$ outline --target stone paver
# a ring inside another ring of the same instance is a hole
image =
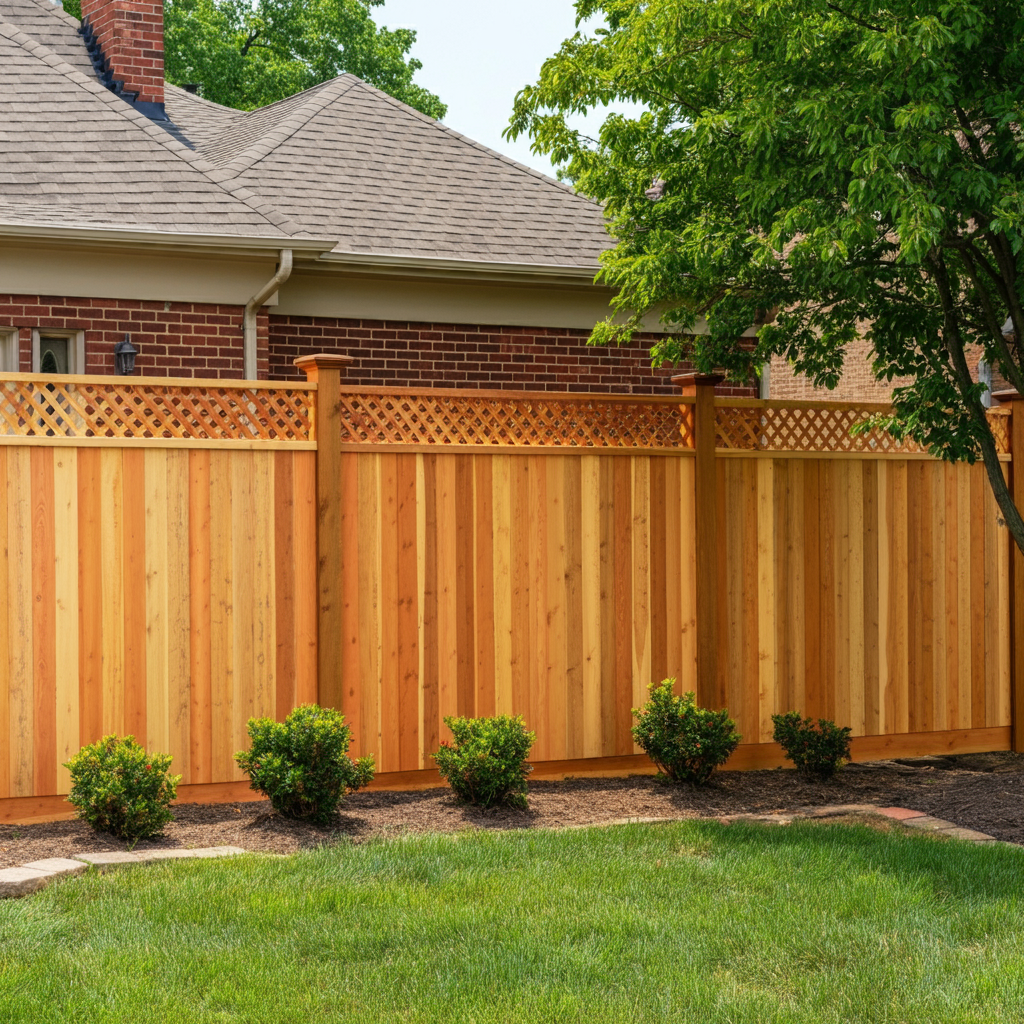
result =
[[[189,849],[162,849],[141,851],[137,852],[136,856],[140,862],[150,862],[177,859],[207,859],[238,855],[247,852],[243,849],[231,846],[222,846],[218,847]]]
[[[46,872],[54,876],[65,875],[75,875],[85,872],[89,866],[81,860],[64,858],[48,858],[27,863],[24,867]]]
[[[883,808],[878,808],[878,813],[893,819],[901,821],[910,818],[918,817],[922,816],[922,812],[900,807],[887,807]]]
[[[190,859],[206,859],[233,856],[245,853],[244,849],[231,846],[190,849],[160,849],[135,852],[119,851],[77,854],[74,858],[49,858],[32,862],[23,866],[0,870],[0,898],[11,898],[25,896],[39,890],[57,877],[80,874],[92,867],[102,872],[126,865],[147,863],[165,860]]]
[[[878,813],[878,808],[872,804],[845,804],[841,805],[829,805],[820,807],[800,808],[799,815],[814,818],[823,818],[851,814]]]
[[[947,828],[954,827],[953,823],[927,815],[917,815],[919,816],[909,817],[902,820],[902,824],[907,827],[924,830],[933,831],[940,831]]]
[[[111,851],[113,852],[87,853],[75,855],[75,859],[79,860],[98,869],[102,872],[129,864],[136,864],[141,862],[139,857],[136,853],[121,851]]]
[[[977,843],[996,843],[995,838],[982,832],[963,827],[951,826],[952,827],[936,830],[941,834]]]
[[[54,876],[47,872],[27,867],[16,867],[0,870],[0,898],[10,898],[28,895],[46,886]]]

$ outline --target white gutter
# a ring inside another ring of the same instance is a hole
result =
[[[544,279],[592,284],[600,266],[563,265],[423,257],[401,255],[343,252],[335,249],[321,254],[320,262],[365,272],[386,271],[393,274],[424,276],[472,276],[497,279],[514,279],[529,280]]]
[[[142,229],[127,229],[109,226],[68,224],[64,225],[5,223],[0,218],[0,241],[53,239],[68,243],[81,243],[89,245],[128,245],[185,248],[197,250],[218,250],[245,251],[260,255],[288,248],[308,259],[316,259],[326,250],[337,244],[334,240],[294,238],[285,236],[233,235],[209,233],[191,233]]]
[[[243,320],[244,347],[243,352],[243,379],[248,380],[257,380],[257,318],[260,308],[279,288],[290,276],[293,264],[293,254],[290,248],[280,249],[280,257],[277,271],[246,304]]]

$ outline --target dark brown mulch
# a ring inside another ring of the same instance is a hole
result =
[[[410,832],[443,832],[471,828],[498,829],[549,828],[605,822],[628,817],[703,817],[742,813],[771,813],[829,804],[872,804],[910,807],[1018,844],[1024,842],[1024,755],[998,753],[849,765],[832,783],[813,782],[787,769],[746,772],[720,772],[705,788],[671,787],[648,775],[625,778],[583,778],[531,783],[529,811],[482,810],[457,804],[446,789],[411,792],[365,792],[352,795],[333,825],[323,828],[279,818],[265,802],[212,805],[180,805],[174,808],[176,819],[159,838],[139,844],[138,848],[232,845],[255,851],[287,853],[340,840],[360,841]],[[126,848],[122,842],[97,834],[78,820],[28,825],[0,825],[0,869],[47,857]]]

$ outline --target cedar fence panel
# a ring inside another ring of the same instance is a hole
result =
[[[4,378],[0,391],[35,395],[34,407],[51,415],[30,420],[26,439],[16,433],[14,416],[8,416],[0,449],[0,492],[6,495],[0,534],[0,819],[67,810],[51,797],[68,792],[69,776],[62,764],[82,746],[110,733],[133,734],[150,748],[169,752],[185,786],[236,783],[241,777],[231,755],[246,745],[246,722],[251,715],[281,716],[297,703],[316,700],[316,454],[301,415],[287,428],[302,444],[272,443],[266,435],[282,427],[253,413],[274,391],[186,388],[200,399],[164,433],[149,412],[147,426],[122,424],[123,437],[102,436],[99,430],[113,422],[112,409],[144,391],[116,379],[77,387],[80,396],[104,390],[111,399],[90,410],[83,399],[72,425],[67,407],[43,388]],[[241,408],[248,417],[241,445],[223,437]],[[164,409],[181,408],[176,387],[144,389],[160,395]],[[299,404],[315,396],[300,388]]]
[[[1023,703],[1012,698],[1024,681],[1024,645],[1012,643],[1024,578],[980,466],[946,465],[878,430],[849,434],[882,407],[716,400],[707,379],[679,399],[341,388],[344,358],[308,357],[306,387],[210,382],[0,377],[0,635],[0,821],[67,812],[64,760],[105,733],[134,734],[152,748],[172,752],[185,799],[241,799],[249,792],[233,762],[251,714],[283,718],[294,705],[314,700],[340,707],[354,727],[354,753],[375,753],[384,786],[436,783],[430,755],[446,737],[444,716],[520,713],[535,732],[537,773],[647,770],[632,741],[630,709],[642,703],[649,683],[672,675],[706,703],[730,707],[745,738],[732,766],[779,765],[769,716],[793,708],[853,726],[855,758],[1006,748]],[[1024,426],[1004,407],[991,415],[1001,459],[1021,501],[1024,475],[1012,475],[1011,437],[1024,444]]]
[[[548,761],[633,754],[630,709],[641,703],[651,678],[692,677],[694,661],[693,458],[639,455],[459,454],[377,451],[342,454],[342,621],[344,694],[341,705],[353,726],[359,753],[375,753],[381,772],[432,768],[430,755],[449,734],[441,722],[446,715],[522,714],[537,736],[534,759]]]

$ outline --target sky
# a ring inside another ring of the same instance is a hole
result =
[[[519,0],[514,4],[497,3],[493,0],[386,0],[385,6],[372,9],[376,24],[416,29],[418,38],[410,54],[422,61],[423,67],[414,80],[438,95],[449,107],[444,123],[455,130],[518,161],[554,177],[555,172],[547,157],[531,154],[529,138],[521,137],[515,142],[504,141],[502,134],[512,113],[514,97],[521,88],[537,80],[543,61],[557,52],[562,41],[575,33],[575,12],[572,0]],[[603,114],[586,122],[596,128],[603,119]]]

